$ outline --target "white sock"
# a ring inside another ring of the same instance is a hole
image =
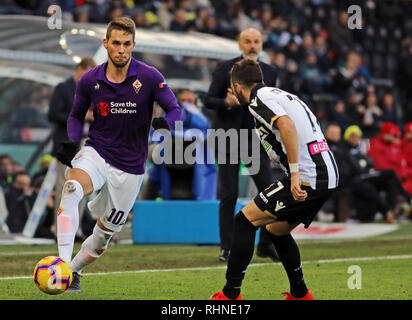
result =
[[[81,273],[84,268],[89,264],[93,262],[99,258],[103,253],[107,247],[114,233],[114,232],[102,230],[96,223],[93,232],[83,243],[80,250],[74,258],[71,264],[72,270],[74,272]]]
[[[75,235],[79,225],[79,210],[78,212],[79,203],[84,195],[82,186],[77,180],[67,180],[64,185],[59,209],[57,219],[57,237],[59,256],[66,261],[70,263],[73,251]]]

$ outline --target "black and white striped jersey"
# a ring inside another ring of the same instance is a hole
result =
[[[305,103],[300,100],[297,96],[280,89],[259,84],[252,90],[250,98],[249,110],[255,119],[255,129],[263,146],[271,159],[275,160],[279,160],[284,170],[289,171],[288,163],[285,146],[281,139],[279,130],[272,126],[278,118],[285,115],[289,116],[294,123],[297,131],[299,148],[299,172],[303,184],[309,185],[314,189],[332,189],[337,187],[339,176],[338,169],[336,162],[332,153],[321,130],[318,120]]]

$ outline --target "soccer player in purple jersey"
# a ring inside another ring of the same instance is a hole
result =
[[[169,129],[182,118],[181,110],[173,93],[167,85],[161,73],[154,68],[134,59],[131,52],[135,46],[135,24],[130,18],[116,18],[109,23],[103,43],[108,55],[108,61],[86,72],[78,82],[72,110],[67,123],[69,140],[62,143],[56,159],[70,167],[67,172],[57,219],[57,235],[59,256],[70,263],[73,271],[73,280],[69,291],[80,292],[80,275],[83,269],[102,255],[114,233],[121,230],[133,206],[140,189],[144,174],[148,151],[148,136],[151,122],[154,129]],[[90,211],[99,217],[92,233],[82,244],[81,248],[72,261],[73,244],[79,221],[78,205],[82,198],[99,189],[98,195],[88,205]],[[83,121],[90,105],[93,105],[94,121],[89,128],[89,138],[79,151],[79,144],[82,134]],[[153,104],[156,100],[166,113],[166,118],[152,118]]]

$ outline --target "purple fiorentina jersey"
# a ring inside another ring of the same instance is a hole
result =
[[[182,112],[173,93],[167,85],[162,74],[156,69],[132,58],[126,79],[120,84],[110,83],[105,74],[107,62],[100,65],[86,72],[78,82],[72,109],[67,125],[69,139],[79,142],[81,138],[84,119],[89,107],[93,106],[94,120],[89,127],[89,138],[86,142],[87,146],[93,147],[106,162],[123,171],[134,174],[144,174],[148,152],[148,136],[150,128],[154,101],[157,101],[166,113],[166,119],[170,127],[174,127],[174,122],[182,119]]]

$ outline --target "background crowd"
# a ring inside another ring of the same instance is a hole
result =
[[[126,16],[133,18],[138,28],[184,32],[203,32],[233,39],[244,29],[254,27],[262,33],[264,43],[263,48],[278,71],[277,86],[300,96],[314,111],[326,133],[331,148],[336,154],[341,173],[341,184],[334,208],[337,222],[356,217],[359,221],[371,221],[379,211],[389,223],[393,217],[409,213],[408,205],[412,191],[412,67],[412,4],[408,1],[346,0],[269,0],[265,1],[227,0],[72,0],[44,1],[0,0],[0,14],[26,14],[46,16],[48,6],[53,3],[62,7],[64,20],[86,23],[107,23],[115,17]],[[0,163],[2,188],[17,184],[16,174],[22,168],[12,169],[15,165],[5,167],[3,156]],[[350,16],[347,12],[349,5],[359,5],[362,11],[362,25],[360,29],[352,29],[347,26]],[[349,191],[351,201],[355,200],[355,213],[349,211],[350,205],[341,205]],[[35,190],[37,184],[32,178],[31,189]],[[384,177],[377,175],[377,171],[386,172]],[[372,200],[376,207],[369,206]],[[391,183],[380,183],[389,179]]]

